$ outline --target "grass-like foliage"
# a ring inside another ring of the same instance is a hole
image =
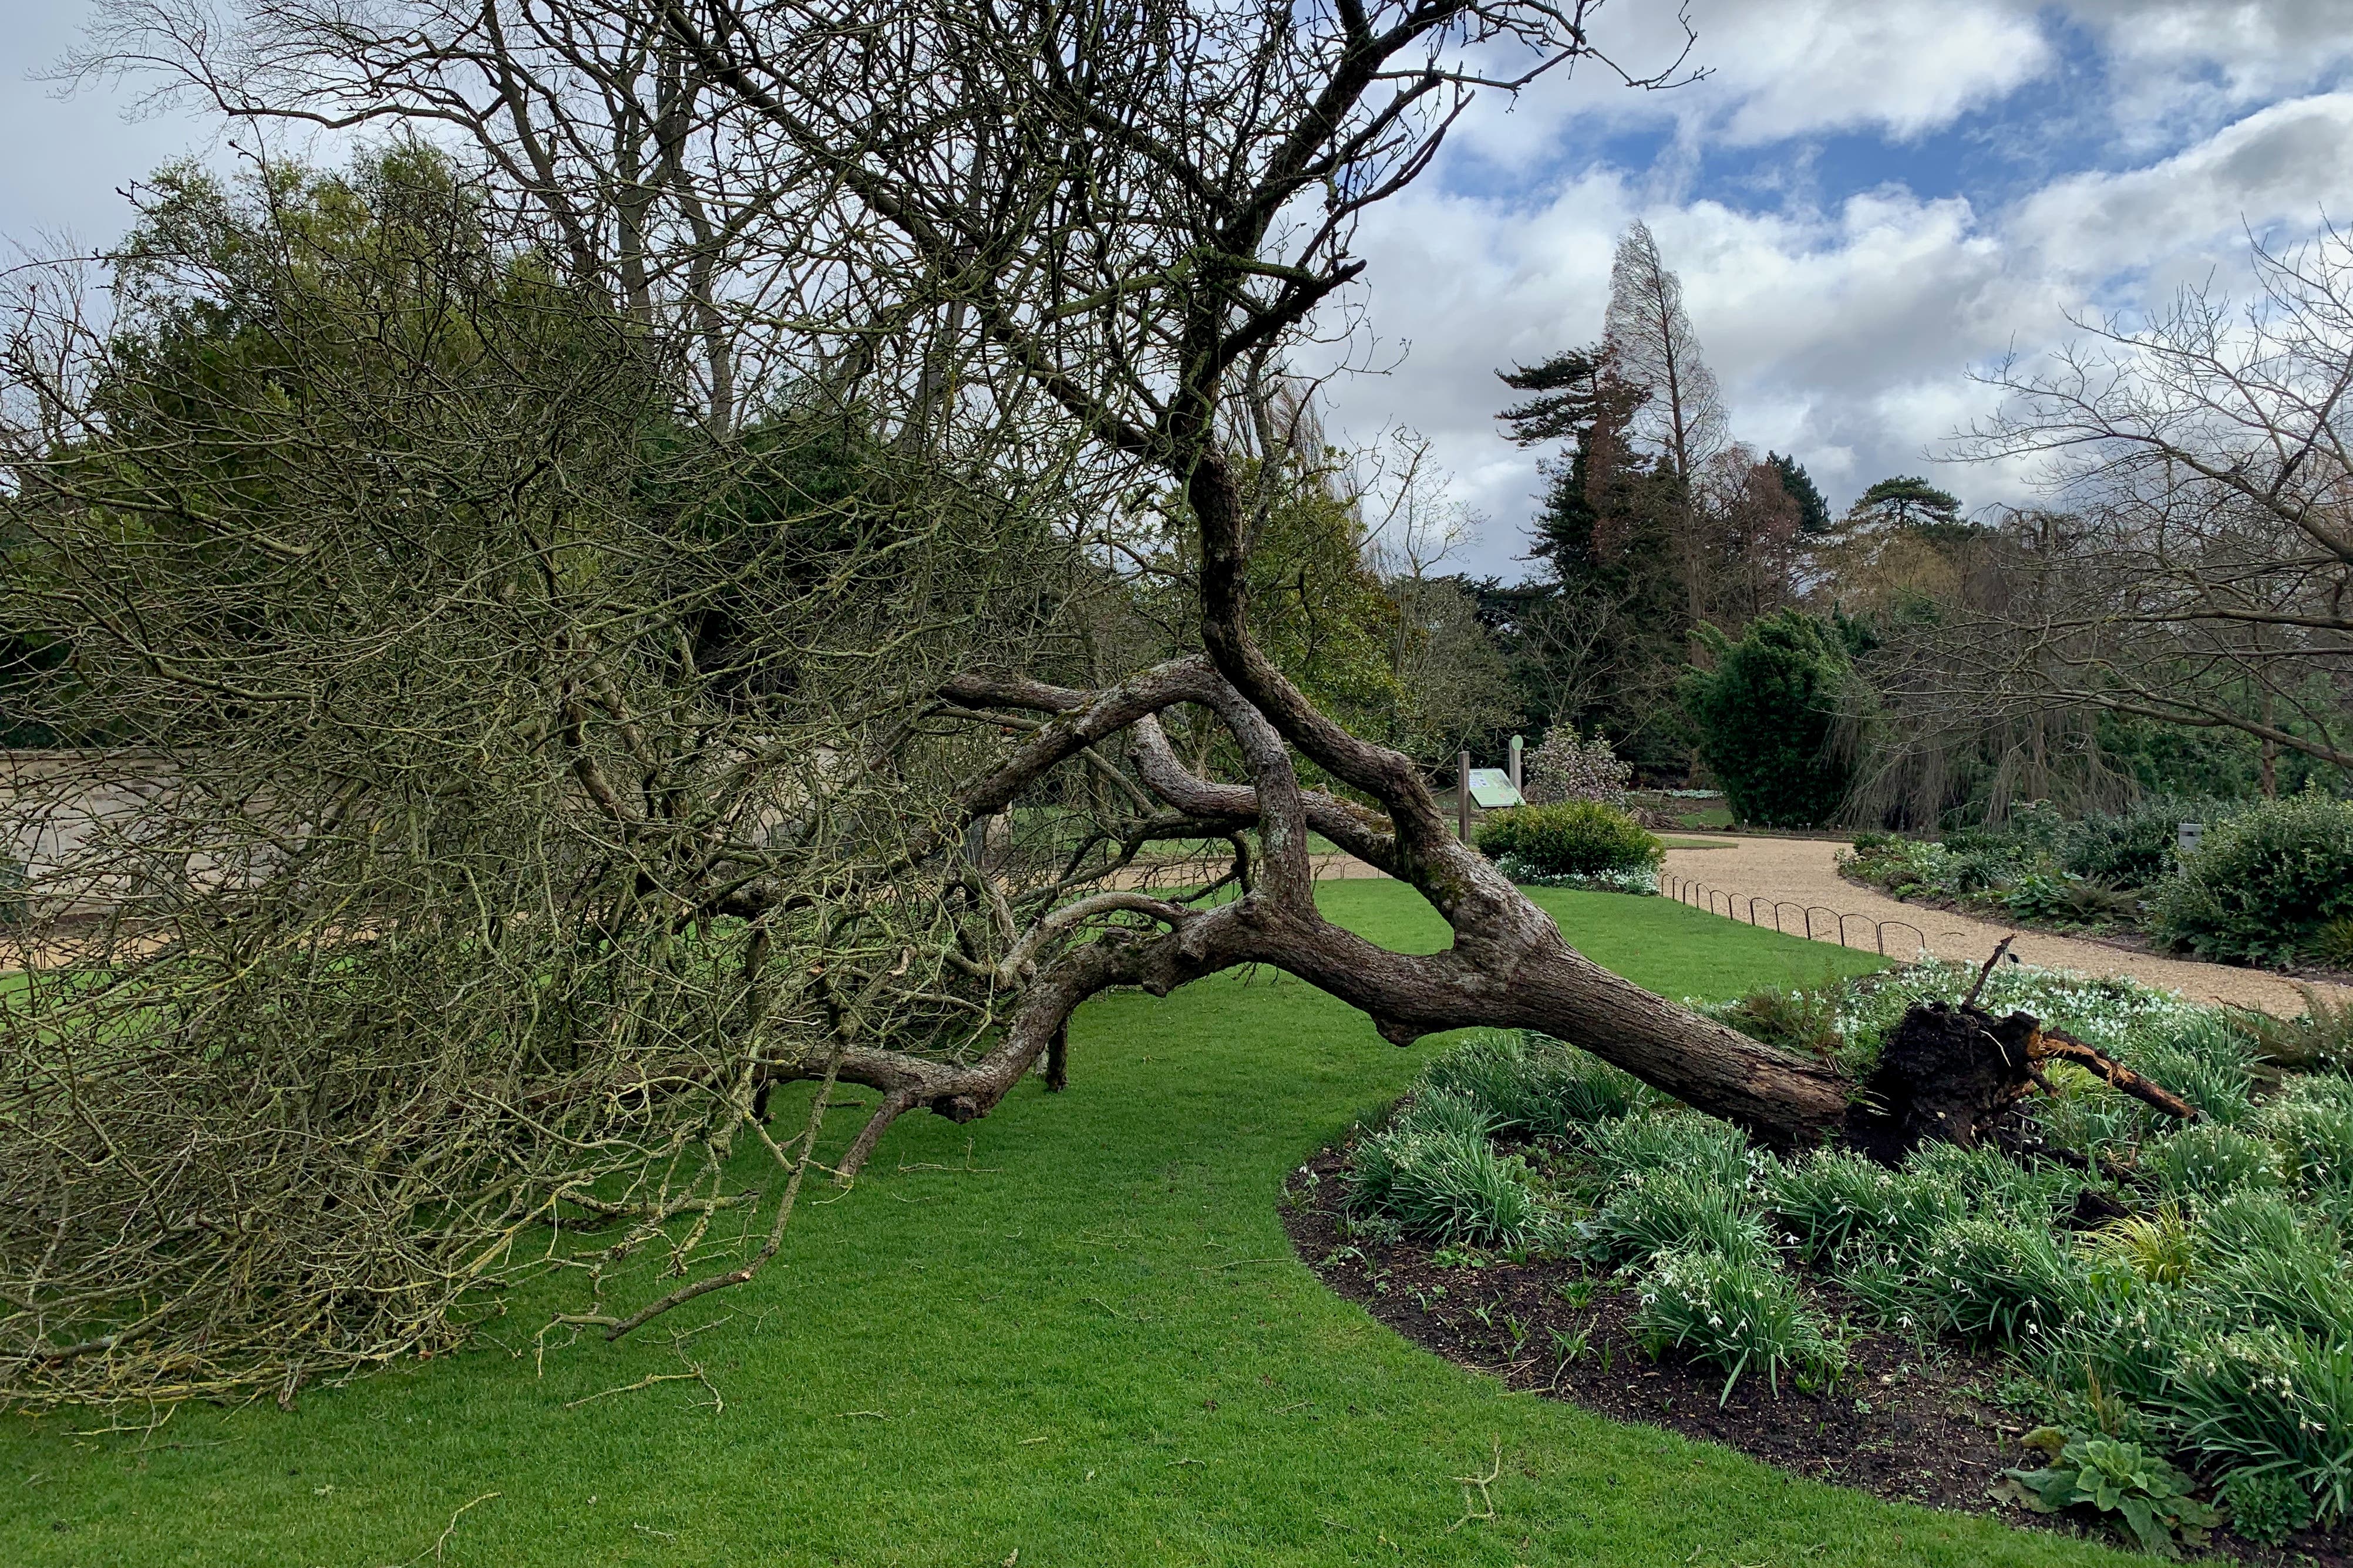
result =
[[[2288,1477],[2312,1499],[2316,1516],[2327,1524],[2342,1521],[2353,1506],[2353,1344],[2340,1338],[2330,1343],[2304,1333],[2266,1329],[2221,1338],[2185,1359],[2167,1403],[2187,1445],[2205,1457]]]
[[[2282,1184],[2279,1153],[2272,1145],[2227,1127],[2200,1121],[2147,1144],[2141,1154],[2141,1168],[2170,1194],[2218,1198],[2241,1190],[2268,1190]]]
[[[1595,1169],[1612,1181],[1641,1173],[1669,1170],[1736,1187],[1745,1184],[1764,1157],[1753,1151],[1737,1130],[1706,1116],[1683,1110],[1671,1110],[1650,1115],[1633,1116],[1589,1125],[1581,1131],[1579,1143]]]
[[[1641,1262],[1670,1252],[1710,1252],[1738,1263],[1765,1263],[1772,1247],[1748,1194],[1706,1173],[1666,1169],[1638,1173],[1608,1199],[1585,1227],[1604,1260]]]
[[[1635,1328],[1654,1348],[1672,1346],[1727,1373],[1719,1404],[1723,1404],[1743,1374],[1761,1374],[1777,1391],[1782,1372],[1792,1372],[1802,1387],[1818,1387],[1833,1380],[1845,1365],[1846,1355],[1780,1272],[1757,1260],[1704,1249],[1664,1254],[1641,1283]]]
[[[1519,1135],[1560,1134],[1588,1124],[1625,1117],[1656,1099],[1639,1080],[1584,1051],[1542,1035],[1514,1030],[1485,1030],[1431,1064],[1423,1079],[1433,1089],[1459,1096],[1485,1110],[1495,1131]]]
[[[1841,1358],[1805,1289],[1809,1276],[1835,1282],[1862,1316],[1904,1333],[1950,1338],[2006,1357],[2048,1387],[2052,1419],[2092,1421],[2109,1435],[2078,1439],[2045,1470],[2016,1473],[2021,1500],[2055,1509],[2089,1505],[2121,1518],[2150,1550],[2170,1550],[2212,1520],[2175,1464],[2224,1484],[2250,1538],[2353,1510],[2353,1278],[2338,1216],[2353,1215],[2353,1079],[2334,1070],[2279,1075],[2280,1057],[2327,1063],[2336,1052],[2295,1046],[2305,1034],[2334,1039],[2344,1020],[2321,1005],[2304,1026],[2280,1026],[2129,984],[2020,969],[1995,972],[1984,998],[1997,1012],[2018,1006],[2096,1043],[2186,1096],[2203,1114],[2186,1126],[2122,1096],[2090,1074],[2058,1064],[2030,1112],[2048,1144],[2085,1156],[2082,1164],[1930,1143],[1893,1170],[1839,1149],[1781,1159],[1754,1150],[1731,1127],[1642,1094],[1620,1076],[1554,1041],[1480,1035],[1433,1063],[1399,1124],[1359,1151],[1355,1189],[1401,1227],[1446,1239],[1581,1237],[1587,1256],[1639,1280],[1639,1328],[1654,1351],[1674,1350],[1725,1371],[1725,1398],[1742,1376],[1830,1378]],[[1851,1063],[1867,1063],[1912,999],[1961,991],[1974,973],[1926,964],[1810,990],[1760,992],[1714,1011],[1756,1034]],[[1498,1133],[1536,1141],[1547,1180],[1536,1184],[1510,1155],[1473,1152]],[[1554,1219],[1487,1216],[1523,1194]],[[2086,1230],[2079,1215],[2105,1204],[2128,1212]]]
[[[1498,1152],[1487,1137],[1493,1123],[1479,1105],[1459,1095],[1431,1091],[1419,1095],[1389,1127],[1360,1142],[1349,1173],[1348,1200],[1352,1211],[1393,1222],[1404,1235],[1442,1245],[1525,1247],[1545,1237],[1553,1229],[1552,1216],[1523,1158]]]

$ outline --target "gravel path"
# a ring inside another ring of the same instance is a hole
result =
[[[1784,900],[1876,920],[1906,921],[1923,931],[1930,952],[1950,960],[1980,962],[2012,928],[1965,915],[1901,901],[1838,876],[1833,860],[1845,845],[1823,840],[1745,837],[1709,840],[1722,847],[1669,849],[1665,869],[1727,893]],[[2151,985],[2175,990],[2194,1001],[2228,1003],[2289,1017],[2305,1012],[2305,999],[2293,982],[2264,972],[2137,952],[2095,941],[2019,930],[2012,950],[2024,963],[2099,975],[2124,975]],[[2353,987],[2321,986],[2337,1000],[2353,1000]],[[1889,952],[1894,954],[1898,937],[1908,942],[1908,934],[1890,927]],[[1852,921],[1849,932],[1858,946],[1868,940]]]

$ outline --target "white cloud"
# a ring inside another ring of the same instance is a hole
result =
[[[1614,237],[1632,215],[1647,218],[1683,279],[1698,336],[1727,390],[1736,434],[1804,459],[1837,504],[1887,472],[1922,470],[1947,437],[1989,404],[1968,373],[2015,346],[2031,353],[2064,337],[2066,312],[2090,306],[2153,303],[2182,281],[2213,273],[2228,288],[2245,278],[2242,225],[2305,232],[2324,210],[2353,213],[2353,94],[2327,94],[2263,108],[2179,153],[2135,169],[2063,175],[2003,210],[1981,211],[1964,199],[1924,200],[1897,186],[1852,195],[1833,211],[1742,212],[1715,201],[1645,201],[1629,174],[1602,171],[1555,185],[1538,205],[1426,190],[1409,193],[1367,227],[1369,324],[1390,342],[1409,340],[1413,352],[1394,374],[1338,383],[1332,402],[1344,426],[1362,433],[1398,420],[1424,430],[1458,477],[1458,492],[1493,519],[1471,563],[1480,571],[1510,572],[1536,483],[1532,458],[1504,446],[1492,416],[1507,396],[1492,372],[1598,336]],[[1972,501],[2025,499],[2017,473],[1969,468],[1942,479]]]
[[[2077,174],[2055,180],[2023,203],[2010,227],[2019,242],[2033,247],[2048,264],[2084,277],[2144,271],[2185,251],[2202,255],[2217,236],[2283,223],[2297,230],[2309,228],[2327,207],[2344,214],[2353,203],[2353,92],[2340,92],[2271,104],[2158,163],[2126,171]]]
[[[1752,145],[1862,130],[1902,140],[1934,131],[2047,73],[2056,58],[2031,5],[1996,0],[1966,5],[1933,0],[1693,0],[1688,17],[1700,40],[1690,62],[1709,71],[1704,81],[1662,92],[1630,92],[1605,70],[1585,69],[1542,79],[1507,108],[1497,102],[1472,117],[1458,132],[1461,151],[1509,170],[1537,164],[1596,127],[1672,127],[1685,144]],[[1674,58],[1683,37],[1673,8],[1654,5],[1639,11],[1603,11],[1595,35],[1615,61],[1630,72],[1655,72]]]

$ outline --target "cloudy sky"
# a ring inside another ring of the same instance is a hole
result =
[[[1632,93],[1589,71],[1473,110],[1429,178],[1368,222],[1362,247],[1371,264],[1349,359],[1379,371],[1342,378],[1329,395],[1340,426],[1361,440],[1401,423],[1430,437],[1459,495],[1489,519],[1464,563],[1479,572],[1513,573],[1534,488],[1533,458],[1499,439],[1491,416],[1506,396],[1492,372],[1598,335],[1614,237],[1630,218],[1647,218],[1681,277],[1702,345],[1725,384],[1737,437],[1804,460],[1835,506],[1885,474],[1927,470],[1974,505],[2019,497],[2014,476],[1930,466],[1942,439],[1984,403],[1968,373],[2013,346],[2030,353],[2061,340],[2068,310],[2132,309],[2200,279],[2241,285],[2246,233],[2293,241],[2330,215],[2353,219],[2353,6],[2332,0],[1692,0],[1705,80],[1669,92]],[[216,132],[194,116],[125,120],[132,91],[86,89],[68,100],[29,76],[74,43],[84,7],[74,0],[10,0],[0,54],[0,237],[112,239],[128,212],[118,188]],[[1651,0],[1611,0],[1599,36],[1632,66],[1672,55],[1672,8]]]
[[[1482,572],[1512,573],[1535,486],[1531,458],[1497,438],[1492,416],[1507,396],[1493,370],[1598,337],[1615,235],[1634,216],[1648,219],[1682,280],[1701,345],[1725,384],[1736,436],[1804,460],[1835,507],[1888,473],[1926,471],[1974,505],[2021,497],[2017,476],[1931,466],[1944,437],[1985,403],[1968,374],[2014,346],[2029,353],[2063,339],[2066,312],[2159,302],[2187,281],[2242,287],[2247,233],[2293,240],[2329,216],[2353,219],[2353,5],[2336,0],[2079,0],[2042,6],[1996,0],[1693,0],[1705,81],[1668,93],[1633,94],[1586,73],[1478,114],[1429,179],[1367,226],[1368,329],[1381,342],[1355,359],[1397,368],[1337,383],[1331,399],[1352,435],[1399,420],[1430,436],[1462,496],[1490,519],[1467,563]],[[1617,1],[1604,13],[1630,63],[1661,58],[1640,34],[1672,18]]]

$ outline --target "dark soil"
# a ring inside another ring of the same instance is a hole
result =
[[[2011,1369],[1960,1347],[1868,1331],[1850,1342],[1851,1369],[1833,1388],[1810,1393],[1744,1376],[1725,1398],[1722,1372],[1668,1353],[1652,1361],[1630,1328],[1638,1303],[1627,1283],[1565,1259],[1467,1267],[1438,1264],[1427,1246],[1351,1241],[1338,1225],[1344,1152],[1328,1148],[1290,1179],[1281,1214],[1296,1251],[1327,1285],[1421,1347],[1520,1389],[1562,1399],[1618,1420],[1644,1423],[1726,1446],[1787,1470],[1897,1500],[2002,1518],[2009,1522],[2086,1534],[2105,1533],[2097,1521],[2041,1516],[1991,1502],[1987,1493],[2006,1468],[2039,1468],[2042,1458],[2019,1443],[2034,1422],[2001,1407],[1992,1397]],[[2211,1553],[2246,1563],[2353,1568],[2353,1531],[2304,1531],[2284,1548],[2263,1548],[2221,1531],[2209,1543]],[[1834,1287],[1809,1280],[1802,1287],[1828,1320],[1838,1321],[1844,1307]],[[1564,1357],[1561,1341],[1579,1348]]]

